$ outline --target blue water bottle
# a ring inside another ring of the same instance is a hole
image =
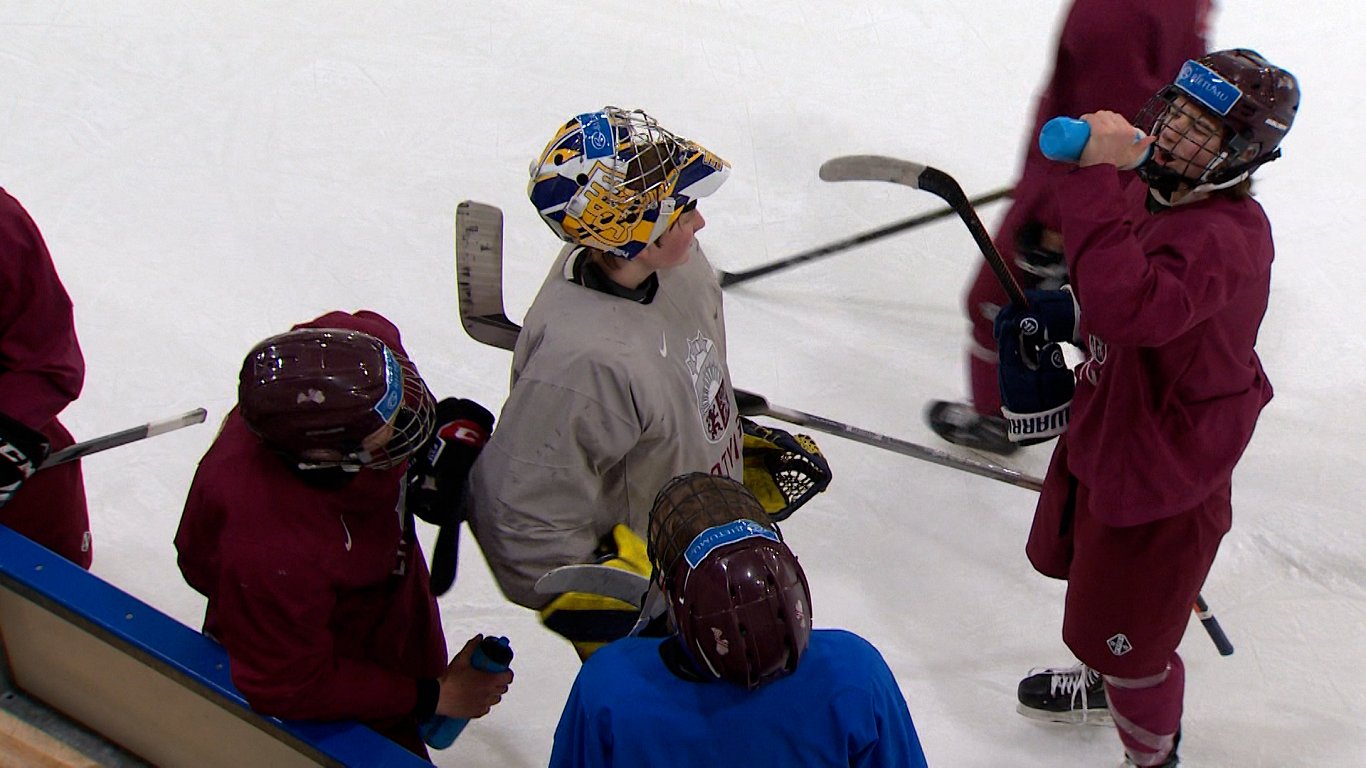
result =
[[[493,673],[507,671],[514,656],[507,637],[490,637],[482,638],[471,656],[471,666],[481,671]],[[421,736],[427,745],[436,749],[444,749],[450,746],[469,722],[469,718],[455,718],[438,715],[434,715],[421,726]]]
[[[1084,121],[1068,117],[1059,116],[1051,119],[1044,124],[1039,134],[1039,149],[1046,158],[1057,161],[1070,162],[1077,162],[1090,137],[1090,125]],[[1136,165],[1143,165],[1151,156],[1153,147],[1149,146],[1144,155]],[[1140,131],[1135,138],[1136,143],[1144,137]]]

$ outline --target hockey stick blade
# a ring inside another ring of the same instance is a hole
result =
[[[959,215],[997,278],[1014,304],[1027,308],[1028,303],[1018,283],[993,243],[990,236],[958,182],[950,175],[936,168],[913,162],[879,155],[851,155],[833,158],[822,165],[819,172],[821,179],[828,181],[884,181],[927,191],[943,199]]]
[[[44,469],[79,459],[85,456],[204,422],[208,412],[203,408],[198,408],[172,418],[152,422],[75,444],[50,454],[37,469]]]
[[[736,397],[740,414],[748,416],[764,416],[865,444],[874,447],[999,481],[1038,492],[1042,487],[1042,481],[1013,469],[986,461],[970,459],[812,414],[772,405],[761,395],[736,389]]]
[[[456,215],[456,266],[458,295],[462,325],[469,336],[480,342],[505,349],[513,349],[520,328],[507,317],[504,310],[501,286],[503,215],[498,207],[472,201],[464,201],[458,205]],[[497,293],[480,288],[491,284],[498,285]]]
[[[736,272],[717,270],[718,281],[723,288],[732,287],[754,279],[801,265],[814,260],[839,253],[861,245],[953,216],[957,213],[953,207],[944,207],[821,246],[766,264]],[[1009,186],[973,198],[970,202],[977,207],[1009,197],[1013,191]]]
[[[538,579],[534,587],[535,593],[543,595],[556,595],[568,592],[581,592],[602,595],[626,602],[638,608],[642,605],[643,599],[651,584],[650,579],[635,572],[600,564],[572,564],[553,569]]]

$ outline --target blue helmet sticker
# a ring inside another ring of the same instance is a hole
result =
[[[615,150],[615,143],[610,119],[604,111],[580,114],[576,118],[582,127],[583,141],[583,149],[585,157],[591,160],[611,156]]]
[[[690,568],[696,568],[698,564],[717,548],[743,540],[757,537],[779,542],[779,538],[775,532],[752,520],[738,520],[733,522],[709,528],[698,534],[683,553]]]
[[[1209,109],[1222,116],[1226,116],[1241,96],[1242,92],[1237,87],[1223,79],[1218,73],[1196,61],[1187,60],[1173,84],[1194,98]]]
[[[385,423],[390,423],[400,406],[403,398],[402,373],[401,368],[395,356],[387,346],[384,349],[384,367],[385,391],[383,397],[374,405],[373,409]]]

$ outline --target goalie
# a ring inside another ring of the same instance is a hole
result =
[[[775,515],[785,516],[829,482],[829,473],[813,444],[773,430],[754,429],[754,455],[741,456],[751,437],[743,430],[727,364],[721,289],[695,235],[707,224],[697,202],[718,190],[730,173],[730,164],[696,143],[673,134],[644,112],[608,107],[572,118],[560,127],[532,167],[527,194],[544,221],[564,243],[527,315],[514,351],[510,389],[495,432],[470,473],[468,521],[501,590],[511,601],[539,611],[546,626],[570,639],[584,659],[603,643],[625,635],[637,619],[634,606],[589,593],[537,594],[535,584],[542,575],[559,566],[594,561],[648,574],[641,541],[655,491],[671,477],[690,472],[754,478]],[[802,467],[818,468],[820,477],[807,484],[796,477]],[[804,461],[782,458],[796,448],[811,457]]]

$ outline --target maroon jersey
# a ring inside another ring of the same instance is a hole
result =
[[[1195,507],[1228,481],[1249,440],[1259,413],[1273,394],[1254,347],[1268,302],[1273,251],[1270,226],[1260,205],[1250,198],[1236,200],[1219,196],[1149,214],[1145,204],[1149,189],[1135,178],[1124,184],[1112,165],[1079,168],[1060,180],[1057,189],[1069,271],[1080,309],[1080,331],[1088,349],[1088,360],[1080,367],[1067,436],[1067,469],[1088,488],[1095,513],[1108,525],[1127,526],[1158,520]]]
[[[57,415],[80,394],[86,366],[75,334],[72,305],[37,226],[16,199],[0,189],[0,412],[45,435],[54,451],[70,446],[74,441],[57,419]],[[1,523],[86,568],[90,565],[89,527],[83,483],[78,461],[33,474],[0,513]]]
[[[229,651],[232,680],[255,709],[269,715],[300,719],[358,719],[420,754],[425,754],[412,713],[417,701],[417,679],[438,677],[448,661],[439,615],[420,548],[399,502],[405,467],[382,471],[363,469],[340,487],[320,487],[303,482],[293,470],[248,430],[237,409],[232,410],[193,479],[176,540],[179,566],[187,582],[209,599],[203,628]],[[397,330],[379,315],[333,313],[300,327],[350,328],[375,335],[399,352]]]
[[[1020,280],[1024,276],[1014,265],[1017,234],[1026,223],[1037,222],[1050,230],[1060,231],[1060,219],[1049,186],[1051,176],[1066,172],[1071,166],[1049,161],[1039,151],[1037,138],[1044,123],[1055,116],[1075,116],[1106,109],[1133,118],[1145,102],[1173,79],[1185,61],[1207,53],[1205,34],[1212,0],[1074,0],[1059,32],[1054,69],[1037,102],[1033,123],[1025,138],[1025,154],[1010,206],[995,235],[994,242]],[[982,350],[969,358],[973,400],[979,413],[999,416],[1000,398],[997,380],[991,313],[982,312],[982,304],[1002,306],[1008,299],[995,274],[983,263],[965,299],[966,311],[973,324],[973,338]]]

